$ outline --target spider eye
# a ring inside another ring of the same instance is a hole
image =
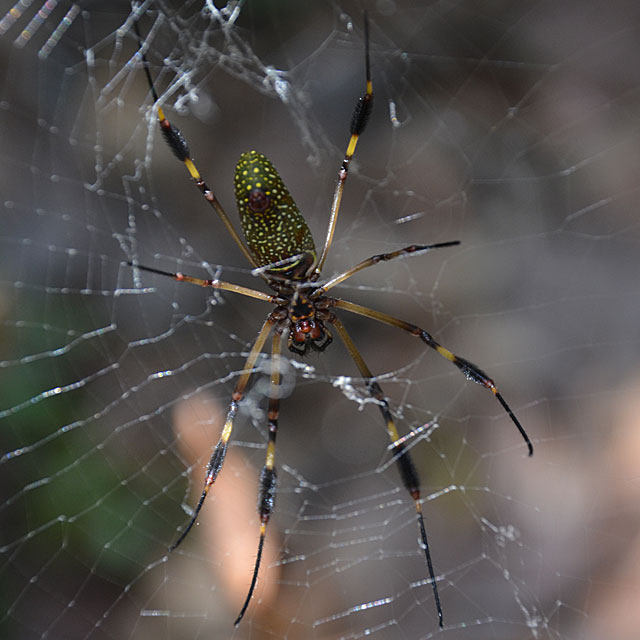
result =
[[[258,213],[262,213],[270,207],[271,203],[271,198],[261,189],[256,188],[251,191],[248,197],[248,204],[251,211]]]

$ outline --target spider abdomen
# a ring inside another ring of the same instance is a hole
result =
[[[311,233],[304,218],[274,166],[264,155],[252,150],[241,155],[236,168],[234,181],[236,200],[243,230],[249,249],[259,267],[269,267],[266,272],[274,272],[297,280],[305,276],[309,267],[316,261],[316,250]]]

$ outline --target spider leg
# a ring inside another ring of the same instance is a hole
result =
[[[389,437],[397,452],[395,460],[398,466],[403,483],[414,501],[419,526],[431,583],[438,615],[440,628],[443,628],[443,615],[433,566],[429,548],[420,499],[420,479],[410,454],[401,440],[391,414],[388,403],[379,385],[373,378],[372,374],[344,326],[338,318],[334,316],[331,320],[357,367],[367,384],[367,388],[371,396],[377,400],[379,408],[385,421]]]
[[[268,423],[269,435],[265,463],[261,472],[259,484],[258,511],[260,519],[260,529],[258,549],[251,583],[248,593],[234,624],[236,626],[240,623],[247,609],[253,594],[257,581],[264,543],[267,524],[274,509],[277,481],[275,467],[275,444],[278,424],[279,404],[278,388],[280,383],[280,364],[279,360],[281,351],[281,332],[276,328],[273,335],[272,348],[271,381],[268,410]]]
[[[222,467],[233,427],[234,421],[238,411],[238,406],[243,397],[245,388],[252,373],[257,359],[275,322],[269,315],[265,321],[255,341],[245,362],[242,373],[234,389],[222,433],[207,466],[207,472],[202,493],[191,518],[185,529],[175,542],[170,547],[168,551],[172,551],[179,546],[189,533],[196,521],[210,488],[214,483]]]
[[[259,266],[243,241],[235,229],[224,209],[214,193],[203,180],[191,157],[188,143],[178,128],[171,124],[164,114],[162,107],[158,104],[157,111],[157,117],[162,135],[175,156],[184,163],[192,179],[207,201],[220,218],[236,244],[250,263],[255,269]],[[139,31],[138,22],[134,21],[134,28],[138,41],[139,52],[142,59],[144,69],[155,106],[158,102],[158,96],[150,73],[149,66],[144,50],[144,44]]]
[[[354,303],[339,299],[332,299],[332,305],[352,313],[364,316],[401,329],[419,338],[426,344],[457,367],[470,380],[491,390],[517,428],[528,447],[529,456],[533,455],[533,446],[526,432],[490,377],[476,365],[469,361],[456,355],[441,345],[425,330],[417,326],[381,312]]]
[[[331,209],[329,224],[324,246],[316,267],[316,272],[321,272],[332,242],[345,184],[348,174],[349,165],[354,155],[359,137],[366,127],[373,103],[373,88],[370,69],[368,14],[365,10],[364,19],[365,61],[366,91],[358,100],[352,118],[350,126],[350,138],[343,161],[338,173],[338,179],[334,193]]]
[[[419,255],[427,252],[431,250],[452,246],[459,245],[461,241],[449,241],[428,245],[411,245],[389,253],[379,254],[373,256],[359,263],[350,269],[332,278],[324,285],[314,291],[312,298],[316,298],[322,295],[327,291],[361,271],[382,261],[388,261],[408,255]]]
[[[241,286],[216,279],[202,279],[186,275],[180,272],[170,272],[129,262],[126,263],[135,269],[171,278],[180,282],[186,282],[205,287],[209,287],[229,291],[275,304],[279,304],[280,300],[275,296],[252,289]]]

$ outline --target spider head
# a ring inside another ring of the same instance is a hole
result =
[[[322,319],[318,317],[314,303],[299,293],[292,300],[289,310],[289,319],[290,323],[289,330],[288,349],[300,355],[305,355],[310,348],[316,351],[323,351],[332,342],[332,335],[325,326]]]

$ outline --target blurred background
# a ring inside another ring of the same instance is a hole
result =
[[[639,272],[638,177],[640,169],[640,9],[635,2],[446,2],[322,0],[70,3],[0,2],[0,636],[11,639],[60,638],[452,638],[637,638],[640,587]],[[249,586],[258,541],[257,484],[265,453],[269,357],[260,360],[237,420],[227,461],[190,536],[171,555],[166,551],[190,518],[242,364],[270,307],[259,301],[211,291],[130,269],[128,262],[261,288],[233,241],[160,137],[133,30],[136,18],[164,110],[189,140],[194,160],[234,222],[233,171],[240,153],[255,148],[274,162],[321,246],[353,106],[364,89],[363,10],[369,11],[375,108],[351,168],[334,242],[323,276],[330,277],[371,255],[413,244],[460,240],[459,246],[372,267],[335,289],[336,295],[422,325],[452,351],[477,363],[493,377],[535,444],[533,459],[496,399],[408,334],[344,312],[341,317],[385,393],[421,475],[423,507],[446,625],[440,632],[413,507],[389,452],[385,426],[348,354],[337,340],[325,353],[302,358],[286,353],[277,450],[279,489],[256,592],[241,626],[232,627]]]

